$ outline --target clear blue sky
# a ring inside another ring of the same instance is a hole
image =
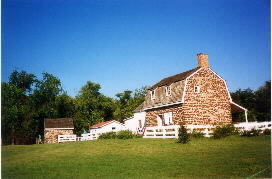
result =
[[[14,70],[23,70],[41,77],[41,72],[48,72],[58,77],[61,81],[64,89],[70,96],[75,96],[79,90],[88,80],[99,83],[102,87],[101,92],[112,97],[117,93],[128,89],[132,90],[147,85],[152,85],[163,78],[196,67],[196,54],[201,52],[209,54],[209,63],[212,69],[226,80],[230,91],[248,88],[255,89],[262,85],[266,80],[270,80],[271,64],[270,47],[270,0],[264,0],[147,0],[47,0],[43,1],[37,0],[2,0],[2,81],[7,81],[10,73]]]

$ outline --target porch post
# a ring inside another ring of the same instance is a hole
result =
[[[246,123],[248,123],[247,114],[247,110],[245,110],[245,117]]]

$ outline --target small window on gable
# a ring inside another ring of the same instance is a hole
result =
[[[166,86],[165,89],[166,96],[171,96],[171,86]]]
[[[194,86],[194,92],[196,93],[200,93],[200,86]]]
[[[112,127],[112,130],[115,130],[116,128],[117,127]]]
[[[155,90],[153,90],[150,92],[151,98],[151,100],[154,100],[155,98]]]

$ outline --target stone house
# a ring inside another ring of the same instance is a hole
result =
[[[201,54],[197,54],[197,60],[198,64],[197,67],[188,71],[171,76],[163,79],[148,89],[145,99],[143,109],[146,113],[146,127],[170,125],[177,125],[181,123],[185,125],[222,125],[232,123],[232,113],[237,112],[245,112],[246,122],[247,120],[247,110],[232,101],[226,82],[216,73],[209,67],[207,54],[199,53]]]
[[[70,135],[74,133],[74,129],[73,120],[70,118],[48,118],[44,120],[44,143],[58,143],[58,135]]]

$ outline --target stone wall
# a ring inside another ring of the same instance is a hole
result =
[[[184,79],[183,81],[179,81],[171,84],[171,96],[166,96],[165,87],[166,86],[158,87],[155,90],[155,99],[151,101],[150,90],[147,91],[147,95],[146,95],[144,104],[144,108],[148,108],[156,106],[160,106],[163,105],[177,102],[182,100],[182,94],[184,86]]]
[[[184,114],[183,119],[185,123],[190,124],[204,124],[219,125],[231,123],[232,120],[231,115],[231,108],[230,101],[227,89],[225,84],[223,80],[216,75],[208,68],[204,68],[199,71],[194,75],[187,80],[186,94],[185,97],[183,107]],[[200,87],[200,93],[195,93],[194,89],[195,85]]]
[[[44,143],[58,143],[58,135],[68,135],[73,134],[73,130],[71,129],[58,129],[50,130],[46,129],[44,132]]]
[[[159,114],[163,114],[168,112],[172,112],[172,117],[174,124],[178,124],[179,121],[182,121],[183,113],[182,105],[180,104],[178,105],[173,105],[169,107],[166,107],[154,109],[146,111],[146,126],[148,127],[157,126],[157,117]]]
[[[157,116],[164,113],[168,112],[172,112],[172,119],[174,124],[185,123],[183,124],[204,125],[221,125],[231,123],[232,119],[231,116],[231,107],[227,89],[223,80],[216,75],[208,68],[203,68],[187,80],[186,93],[184,101],[184,104],[176,105],[167,107],[148,110],[146,112],[146,126],[157,126]],[[195,85],[200,87],[200,93],[195,93],[194,89]]]

